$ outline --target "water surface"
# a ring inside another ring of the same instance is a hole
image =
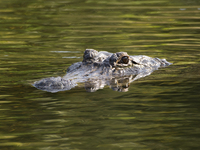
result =
[[[53,150],[70,149],[111,149],[115,150],[122,149],[127,150],[131,149],[146,150],[184,150],[199,149],[200,133],[200,109],[199,94],[200,86],[200,29],[200,2],[196,0],[191,1],[179,0],[174,2],[169,0],[133,1],[128,0],[122,1],[112,0],[108,2],[102,0],[98,2],[91,0],[70,0],[66,1],[60,0],[55,1],[35,0],[24,1],[16,0],[1,1],[0,18],[0,92],[0,149],[6,150],[23,149]],[[117,92],[107,87],[92,93],[86,92],[84,88],[78,87],[71,90],[55,93],[50,93],[36,89],[31,84],[35,81],[48,77],[64,76],[67,68],[73,63],[82,60],[83,51],[87,48],[112,52],[125,51],[131,55],[147,55],[152,57],[165,58],[174,65],[154,71],[151,75],[133,82],[130,86],[128,92]]]

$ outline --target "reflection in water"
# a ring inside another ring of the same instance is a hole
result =
[[[117,79],[112,79],[110,84],[112,89],[115,91],[126,92],[127,92],[131,82],[135,80],[133,79],[137,77],[135,75],[131,75],[131,76],[123,78]]]
[[[106,85],[110,86],[112,90],[122,92],[127,92],[131,82],[133,82],[135,77],[136,77],[135,75],[131,75],[129,76],[117,78],[113,78],[109,80],[93,80],[85,82],[85,87],[86,91],[90,92],[94,92],[98,90],[99,89],[103,89]]]
[[[110,53],[105,51],[101,51],[99,52],[95,50],[91,49],[86,49],[83,56],[83,61],[72,64],[67,70],[67,74],[63,77],[55,77],[45,78],[41,80],[34,83],[33,86],[39,89],[50,92],[55,92],[69,90],[76,86],[80,83],[85,83],[85,89],[89,92],[95,92],[96,90],[104,88],[105,85],[110,85],[113,90],[123,92],[128,92],[128,85],[133,81],[151,74],[155,70],[156,70],[160,67],[165,67],[171,64],[164,59],[154,58],[149,57],[141,55],[137,56],[130,56],[125,52]]]

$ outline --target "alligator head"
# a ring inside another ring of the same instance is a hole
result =
[[[130,56],[125,52],[110,53],[105,51],[101,51],[99,52],[95,50],[91,49],[86,49],[83,56],[83,61],[72,64],[67,70],[66,76],[62,77],[55,77],[47,78],[37,81],[33,84],[36,88],[50,92],[56,92],[60,91],[69,90],[76,86],[82,86],[85,82],[85,87],[87,91],[92,92],[104,87],[105,85],[109,85],[113,90],[120,91],[127,91],[130,84],[133,81],[151,74],[155,70],[156,70],[160,67],[165,67],[171,64],[164,59],[154,58],[142,55],[136,56]]]

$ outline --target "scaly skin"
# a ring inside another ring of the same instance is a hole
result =
[[[160,67],[165,67],[170,65],[171,63],[167,62],[165,59],[153,58],[146,56],[142,55],[136,56],[130,56],[125,52],[110,53],[103,51],[98,52],[98,51],[91,49],[86,49],[83,56],[83,61],[72,64],[67,70],[66,76],[62,77],[56,77],[46,78],[36,82],[32,85],[39,89],[50,92],[55,92],[69,90],[76,86],[83,86],[79,83],[85,83],[85,87],[87,91],[92,92],[104,87],[105,85],[109,85],[113,90],[120,91],[127,91],[129,84],[133,81],[151,74],[155,70],[156,70]],[[120,81],[120,84],[117,83]]]

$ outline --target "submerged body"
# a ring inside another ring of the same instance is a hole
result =
[[[165,67],[171,64],[164,59],[154,58],[142,55],[136,56],[130,56],[125,52],[111,53],[104,51],[99,52],[95,50],[91,49],[86,49],[83,56],[83,61],[72,64],[67,70],[66,76],[62,77],[55,77],[47,78],[37,81],[33,84],[36,88],[50,92],[56,92],[60,91],[69,90],[74,87],[78,85],[83,85],[81,83],[85,83],[85,87],[87,91],[92,92],[104,87],[106,85],[110,85],[113,90],[120,91],[127,91],[128,89],[129,83],[133,82],[133,81],[151,74],[155,70],[156,70],[160,67]]]

